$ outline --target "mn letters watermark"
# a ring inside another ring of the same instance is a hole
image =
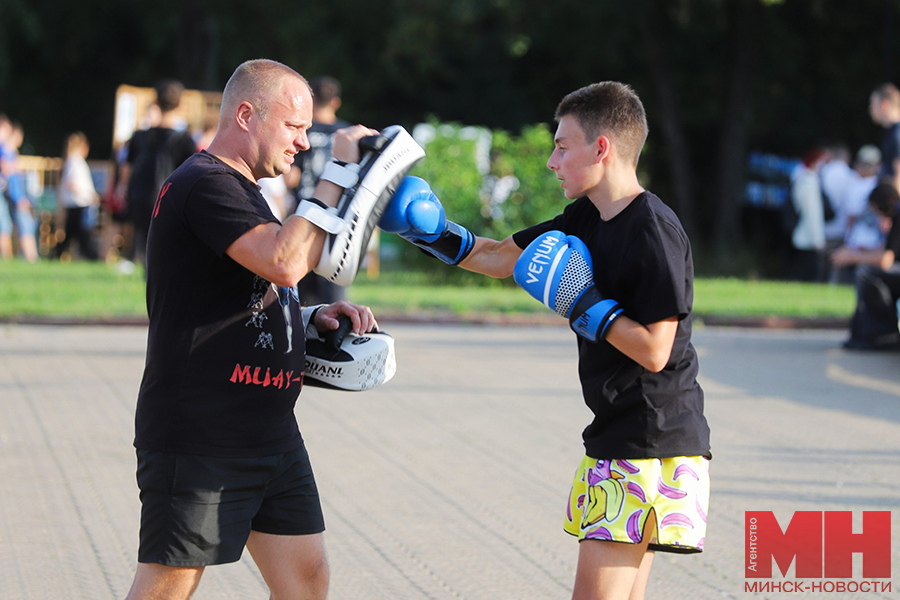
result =
[[[745,591],[763,592],[768,591],[891,591],[891,581],[871,581],[891,578],[891,511],[863,511],[862,531],[853,533],[852,511],[796,511],[784,531],[771,511],[746,511],[745,516],[745,579],[773,579],[773,562],[783,577],[787,577],[791,564],[794,564],[793,580],[781,582],[745,582]],[[861,581],[820,581],[806,582],[805,579],[853,579],[853,553],[862,554]]]

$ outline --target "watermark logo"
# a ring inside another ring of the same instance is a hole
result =
[[[784,578],[794,564],[794,580],[779,582],[745,582],[745,591],[785,591],[799,592],[808,591],[891,591],[891,581],[871,581],[891,578],[891,511],[863,511],[862,531],[853,532],[852,511],[796,511],[786,528],[782,528],[771,511],[746,511],[745,516],[745,579],[773,579],[773,562]],[[809,581],[804,580],[840,579],[844,580],[853,578],[853,556],[856,552],[862,556],[862,581]]]

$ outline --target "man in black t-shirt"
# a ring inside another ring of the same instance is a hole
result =
[[[323,541],[324,521],[313,474],[293,410],[303,382],[305,336],[337,328],[339,315],[348,315],[357,335],[378,326],[369,308],[345,302],[301,309],[295,284],[318,263],[326,233],[302,217],[291,216],[281,225],[269,208],[256,182],[288,172],[297,153],[308,147],[307,132],[312,120],[312,97],[306,80],[285,65],[269,60],[251,60],[239,66],[225,87],[218,131],[208,150],[193,155],[165,181],[152,208],[147,254],[149,331],[146,364],[136,409],[135,437],[142,508],[138,566],[128,598],[189,598],[206,566],[237,561],[246,546],[275,597],[325,598],[329,574]],[[359,161],[359,139],[378,132],[357,125],[335,134],[334,158],[351,164]],[[325,180],[315,189],[322,206],[337,206],[343,189]]]
[[[850,338],[843,344],[844,348],[854,350],[900,350],[900,331],[898,327],[898,317],[897,302],[900,297],[900,228],[900,194],[892,183],[882,183],[875,187],[868,198],[872,210],[882,218],[882,227],[889,230],[884,248],[871,250],[839,249],[831,258],[837,267],[858,265],[856,275],[857,305],[851,322]]]
[[[693,269],[690,243],[674,212],[639,184],[635,170],[647,133],[646,115],[638,97],[627,85],[604,81],[566,95],[558,107],[555,148],[546,164],[561,182],[566,198],[573,201],[554,219],[518,232],[502,241],[476,237],[460,225],[447,221],[425,231],[439,203],[424,181],[407,177],[379,224],[386,231],[395,232],[445,262],[494,277],[516,276],[517,282],[559,313],[562,301],[579,346],[578,369],[584,400],[595,416],[583,433],[585,454],[574,479],[563,528],[581,540],[573,598],[642,598],[655,551],[700,552],[704,547],[709,489],[709,429],[703,413],[703,393],[696,380],[699,361],[690,340],[693,291]],[[592,277],[595,285],[579,286]],[[532,290],[525,285],[539,281]]]

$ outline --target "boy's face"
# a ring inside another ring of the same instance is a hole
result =
[[[577,120],[574,116],[568,115],[560,119],[554,141],[556,146],[546,164],[556,175],[559,180],[567,198],[571,200],[587,195],[599,182],[598,170],[594,167],[598,166],[599,148],[596,140],[586,140],[584,133]]]

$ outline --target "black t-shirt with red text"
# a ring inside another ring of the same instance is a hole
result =
[[[224,252],[242,235],[262,223],[277,222],[256,184],[205,151],[193,155],[165,181],[154,207],[147,252],[147,300],[150,325],[145,369],[137,403],[135,446],[140,449],[224,457],[251,457],[277,454],[299,447],[303,443],[293,411],[303,380],[305,340],[296,288],[279,288],[240,265]]]
[[[691,343],[691,315],[693,296],[693,265],[689,241],[675,213],[652,193],[643,192],[610,221],[603,221],[597,208],[585,197],[572,202],[554,219],[516,233],[512,239],[522,249],[541,234],[551,230],[560,230],[581,239],[590,250],[595,284],[601,295],[619,302],[626,316],[645,326],[674,317],[679,321],[669,362],[660,373],[650,372],[605,341],[593,343],[577,336],[579,352],[579,374],[585,401],[594,414],[593,422],[582,433],[587,456],[598,459],[661,458],[680,456],[710,456],[709,429],[703,413],[703,393],[696,380],[698,369],[697,355]]]

